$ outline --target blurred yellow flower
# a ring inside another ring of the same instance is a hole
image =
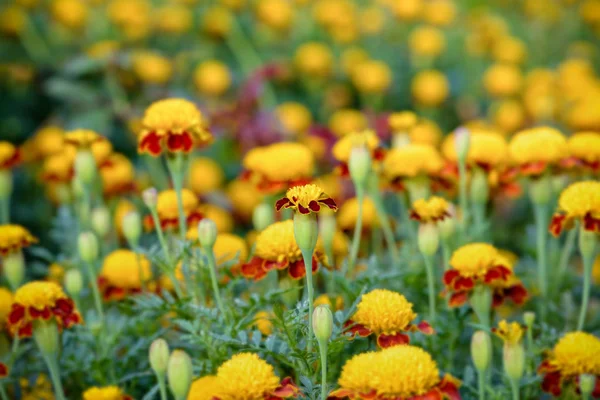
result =
[[[146,83],[162,85],[167,83],[170,80],[173,73],[173,67],[169,59],[155,52],[149,51],[140,51],[133,54],[131,60],[132,69],[135,74],[142,82]]]
[[[201,196],[213,192],[221,188],[225,181],[225,177],[223,169],[217,162],[210,158],[204,157],[198,157],[193,159],[189,168],[188,177],[188,186],[196,195]]]
[[[312,115],[306,106],[298,102],[293,102],[285,102],[276,107],[275,111],[280,123],[282,124],[284,133],[288,136],[293,137],[306,134],[312,124]]]
[[[51,7],[51,11],[53,19],[60,24],[69,29],[76,30],[82,29],[87,22],[89,10],[86,3],[81,0],[52,0]]]
[[[443,32],[437,28],[429,26],[421,26],[411,32],[408,40],[411,51],[414,55],[424,57],[435,57],[440,55],[445,50],[446,42]]]
[[[199,64],[195,69],[193,78],[195,86],[200,93],[209,96],[221,96],[231,87],[231,75],[227,66],[219,60],[208,60]]]
[[[424,106],[433,107],[441,105],[447,98],[449,94],[449,83],[446,77],[442,72],[435,70],[425,70],[416,74],[411,83],[411,93],[416,102]]]
[[[371,94],[380,94],[386,91],[390,86],[392,82],[392,74],[390,69],[387,64],[381,61],[369,60],[358,64],[352,71],[352,82],[360,92]]]
[[[316,42],[309,42],[300,46],[296,51],[294,58],[294,63],[296,67],[300,72],[308,77],[315,78],[326,78],[332,73],[333,57],[329,48],[324,44]]]

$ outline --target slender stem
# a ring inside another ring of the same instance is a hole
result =
[[[467,225],[468,227],[469,214],[467,192],[468,191],[467,184],[467,179],[466,160],[458,160],[459,180],[459,203],[462,215],[461,222],[460,224],[463,235],[466,235]]]
[[[326,400],[327,396],[327,356],[327,341],[323,341],[319,340],[318,342],[320,351],[321,365],[321,400]]]
[[[395,238],[382,200],[379,193],[376,188],[375,190],[371,190],[370,196],[374,202],[377,215],[388,249],[389,254],[391,259],[394,266],[399,266],[399,256],[397,251]]]
[[[560,286],[563,281],[571,256],[573,252],[577,235],[578,229],[574,228],[568,231],[567,235],[561,254],[557,273],[555,275],[555,290],[558,291],[560,290]]]
[[[511,386],[512,398],[514,400],[519,400],[520,398],[519,387],[519,383],[517,379],[510,379]]]
[[[104,314],[102,302],[98,286],[97,278],[92,263],[86,262],[85,263],[87,269],[92,289],[94,299],[95,307],[101,321],[105,320],[104,319]]]
[[[55,355],[49,355],[43,354],[43,357],[47,365],[54,390],[56,399],[59,400],[66,400],[64,394],[64,390],[61,383],[59,369],[57,361]]]
[[[350,256],[348,264],[348,275],[353,275],[360,245],[361,236],[362,232],[363,212],[364,189],[357,186],[356,191],[356,196],[358,203],[358,209],[357,218],[352,241],[351,250]]]
[[[8,196],[5,198],[0,198],[0,224],[9,224],[10,220],[10,197]]]
[[[159,385],[159,389],[160,395],[161,400],[166,400],[168,399],[167,394],[165,379],[164,375],[157,375],[157,380]]]
[[[213,250],[210,249],[206,251],[206,255],[208,260],[208,266],[212,285],[216,303],[219,310],[226,320],[229,316],[226,314],[220,293],[216,273],[216,262]]]
[[[400,192],[398,195],[400,206],[401,224],[404,229],[408,241],[413,247],[416,242],[416,235],[413,223],[409,216],[409,208],[405,192]]]
[[[425,263],[427,278],[428,289],[429,303],[429,314],[430,322],[433,323],[436,317],[436,304],[435,281],[435,277],[432,257],[428,255],[423,255]]]
[[[478,371],[478,399],[481,400],[485,400],[485,389],[486,371]]]
[[[479,235],[483,234],[484,233],[485,221],[485,207],[486,207],[485,203],[474,203],[473,206],[473,211],[474,223],[477,231]]]
[[[583,291],[581,307],[578,321],[577,330],[582,331],[584,327],[589,302],[591,286],[592,271],[594,262],[594,253],[590,254],[582,254],[584,271],[583,274]]]
[[[444,271],[447,271],[449,268],[449,263],[451,251],[450,245],[448,240],[446,239],[442,239],[442,255]]]
[[[547,218],[547,205],[543,204],[535,204],[534,206],[536,229],[537,256],[538,266],[538,283],[543,300],[540,302],[541,312],[541,317],[542,321],[545,321],[547,306],[547,296],[548,292],[547,281],[547,225],[548,227]]]
[[[186,217],[183,205],[183,196],[182,192],[183,188],[183,182],[185,175],[186,168],[183,166],[185,162],[182,155],[178,154],[173,162],[169,161],[168,164],[170,173],[177,199],[178,215],[180,239],[184,243],[187,230],[186,221]],[[178,167],[174,167],[173,163],[178,165]]]
[[[314,290],[312,276],[312,260],[314,249],[308,250],[302,250],[303,259],[305,266],[306,280],[307,290],[307,294],[309,305],[308,322],[309,332],[308,336],[307,345],[308,352],[312,351],[313,330],[312,323],[312,319],[314,304],[313,305],[314,297]]]
[[[138,268],[138,272],[140,281],[140,284],[142,291],[146,291],[146,284],[143,270],[142,265],[140,252],[136,251],[136,260]]]
[[[159,190],[164,190],[169,186],[167,177],[163,167],[161,164],[161,159],[159,158],[148,155],[142,157],[147,168],[153,183]]]
[[[169,269],[167,274],[172,282],[175,291],[178,297],[181,298],[183,297],[183,293],[179,283],[174,273],[174,267],[167,242],[163,232],[157,212],[155,208],[151,207],[150,210],[153,221],[159,242],[163,251],[165,255],[166,260],[169,265]]]
[[[532,329],[528,328],[526,334],[527,340],[526,338],[527,348],[527,355],[529,359],[527,363],[527,370],[528,376],[532,374],[534,370],[535,364],[533,349],[533,334]]]
[[[8,396],[4,387],[3,381],[2,383],[0,380],[0,398],[3,400],[9,400]]]

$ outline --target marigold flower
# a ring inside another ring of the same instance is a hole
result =
[[[328,124],[329,129],[339,138],[351,133],[363,131],[367,128],[368,124],[366,117],[361,111],[353,109],[342,109],[334,112],[329,119]],[[347,159],[350,156],[346,156]]]
[[[24,146],[23,157],[25,157],[27,161],[41,160],[58,153],[63,149],[64,143],[64,130],[58,126],[48,125],[37,130],[33,137],[26,142]]]
[[[506,163],[508,154],[508,147],[505,137],[498,132],[486,129],[477,128],[469,129],[470,137],[469,149],[467,155],[467,163],[472,166],[476,166],[488,172],[492,169]],[[458,159],[456,152],[454,134],[447,136],[442,145],[442,152],[445,158],[454,163],[457,163]]]
[[[82,29],[86,24],[88,17],[89,11],[86,3],[79,0],[53,0],[51,4],[51,13],[54,20],[67,28],[74,30]]]
[[[505,320],[503,320],[498,323],[498,328],[493,328],[492,331],[506,343],[511,344],[517,344],[521,341],[524,334],[525,328],[519,323],[514,321],[509,323]]]
[[[263,335],[268,336],[272,334],[273,330],[273,325],[271,320],[273,317],[273,313],[265,311],[259,311],[255,316],[254,321],[254,325]]]
[[[131,55],[131,68],[136,77],[143,83],[159,85],[166,85],[173,75],[173,66],[170,60],[166,57],[155,51],[149,51],[138,51]]]
[[[341,206],[337,215],[337,222],[340,229],[345,232],[352,232],[356,224],[358,213],[358,199],[354,196],[353,198],[346,200]],[[362,204],[363,210],[363,231],[369,231],[374,227],[379,225],[377,214],[373,201],[369,198],[365,197]]]
[[[485,285],[491,287],[493,294],[493,306],[496,307],[502,304],[505,298],[509,298],[515,303],[521,305],[527,297],[527,291],[518,279],[513,275],[512,266],[506,258],[502,256],[494,246],[484,243],[471,243],[461,247],[454,252],[449,263],[452,268],[444,273],[443,280],[445,287],[452,293],[449,302],[450,306],[457,307],[467,302],[469,295],[474,289],[476,285]]]
[[[572,184],[563,190],[560,195],[558,203],[558,210],[554,215],[550,223],[549,230],[555,236],[559,236],[564,229],[572,229],[575,221],[580,221],[584,230],[600,233],[600,182],[596,181],[580,181]]]
[[[138,153],[148,153],[154,156],[158,156],[166,151],[173,153],[188,153],[195,147],[202,147],[212,142],[212,135],[206,128],[203,116],[194,104],[184,99],[171,98],[155,102],[147,108],[142,121],[143,128],[138,137]]]
[[[430,355],[424,350],[414,346],[406,345],[404,346],[396,346],[376,352],[369,352],[356,355],[345,364],[338,382],[341,388],[330,393],[330,397],[339,398],[386,400],[400,399],[407,400],[415,400],[427,398],[438,399],[444,398],[459,399],[460,395],[458,391],[460,384],[456,379],[448,375],[440,379],[438,367]]]
[[[302,214],[318,213],[321,209],[321,205],[325,206],[334,211],[337,211],[337,206],[334,200],[327,195],[319,186],[312,184],[306,184],[308,185],[295,186],[287,190],[286,196],[280,199],[276,203],[276,210],[279,211],[283,208],[290,209],[290,208]]]
[[[201,196],[219,189],[223,184],[225,180],[224,172],[220,165],[212,159],[207,157],[198,157],[193,160],[190,166],[188,176],[188,185],[191,190],[199,196]]]
[[[83,400],[133,400],[131,397],[123,393],[121,389],[115,386],[110,386],[106,387],[93,387],[86,390],[83,394]]]
[[[178,217],[177,194],[174,190],[170,189],[160,192],[158,195],[156,208],[162,229],[178,229]],[[199,203],[197,198],[191,190],[184,188],[181,193],[182,197],[183,209],[187,222],[187,226],[193,226],[195,222],[198,222],[203,216],[198,210]],[[153,228],[154,222],[149,214],[145,219],[146,228]]]
[[[15,146],[8,142],[4,141],[0,141],[0,170],[4,169],[8,169],[12,168],[18,164],[20,160],[20,152]]]
[[[422,176],[436,179],[443,166],[443,161],[439,153],[433,146],[422,144],[408,144],[408,145],[388,151],[383,161],[383,173],[390,182],[393,188],[397,190],[404,190],[404,180]]]
[[[364,130],[364,131],[349,133],[338,140],[332,148],[332,153],[335,159],[341,163],[337,168],[337,172],[344,177],[349,176],[349,170],[348,163],[353,149],[357,147],[365,147],[371,154],[371,159],[377,162],[382,160],[384,156],[383,150],[380,146],[380,142],[375,132],[371,130]]]
[[[92,130],[86,129],[77,129],[70,131],[66,132],[64,136],[64,144],[77,150],[84,149],[90,149],[95,143],[106,142],[107,140],[105,137]]]
[[[342,296],[338,296],[332,299],[327,294],[323,294],[315,298],[314,302],[314,306],[323,305],[327,305],[333,311],[338,311],[343,310],[344,306],[344,300]]]
[[[511,159],[518,167],[522,174],[535,176],[540,175],[548,168],[555,166],[563,159],[568,157],[568,151],[566,138],[556,129],[548,127],[539,127],[518,132],[514,135],[509,144],[509,154]]]
[[[353,69],[352,78],[352,82],[360,92],[372,94],[380,94],[386,91],[390,86],[392,82],[392,73],[388,65],[381,61],[373,60],[368,60],[359,64]]]
[[[411,89],[412,95],[418,103],[424,106],[433,107],[439,106],[441,104],[446,100],[449,94],[449,83],[447,77],[442,72],[435,70],[424,70],[416,74],[411,84]]]
[[[390,129],[394,132],[407,132],[411,130],[418,122],[419,118],[414,112],[410,111],[393,112],[388,118],[388,122]]]
[[[312,116],[309,110],[303,104],[296,102],[286,102],[279,105],[275,111],[280,122],[284,129],[284,132],[291,136],[298,136],[306,133],[312,124]]]
[[[219,60],[207,60],[198,65],[195,70],[193,78],[195,86],[200,93],[210,96],[221,96],[228,90],[231,85],[231,74],[227,66]]]
[[[568,385],[579,385],[578,379],[580,374],[589,374],[595,376],[596,380],[596,385],[592,395],[593,398],[600,397],[600,357],[600,339],[591,334],[583,332],[571,332],[564,335],[547,355],[538,368],[538,373],[543,375],[542,385],[542,390],[555,396],[560,396],[563,388]]]
[[[13,303],[13,296],[12,292],[5,288],[0,287],[0,331],[4,330],[5,325]]]
[[[250,399],[263,400],[271,400],[287,398],[296,398],[299,393],[299,389],[294,384],[290,378],[286,378],[281,381],[275,374],[272,366],[255,354],[247,353],[241,353],[235,355],[229,360],[222,364],[217,371],[217,379],[223,383],[217,395],[212,398],[216,400],[245,400]]]
[[[582,169],[594,172],[600,171],[600,132],[580,132],[576,133],[569,138],[567,143],[569,154]]]
[[[208,375],[195,380],[191,384],[187,399],[188,400],[213,400],[216,395],[218,395],[221,389],[220,381],[216,375]]]
[[[331,74],[333,62],[333,57],[331,52],[326,45],[316,42],[310,42],[302,45],[297,49],[294,58],[294,64],[299,71],[305,75],[320,78],[326,78]]]
[[[19,225],[13,225],[10,224],[6,225],[0,225],[0,256],[19,251],[23,248],[37,242],[37,239],[25,228]]]
[[[281,0],[260,0],[256,6],[257,17],[262,23],[271,28],[278,31],[285,31],[291,26],[289,25],[293,22],[294,12],[293,6],[289,2]]]
[[[135,187],[135,170],[132,163],[125,155],[114,153],[100,166],[99,171],[102,182],[102,188],[104,196],[108,198],[119,195],[125,194],[133,191]]]
[[[440,221],[451,216],[450,211],[450,205],[444,198],[433,196],[428,199],[419,199],[414,202],[410,213],[410,217],[422,223],[427,223]]]
[[[232,206],[235,215],[245,222],[251,219],[254,209],[258,205],[263,201],[263,194],[256,187],[253,183],[246,180],[238,179],[230,182],[227,188],[227,194]]]
[[[255,183],[260,190],[267,193],[275,193],[290,187],[306,183],[311,180],[314,170],[314,156],[310,149],[306,146],[298,143],[284,142],[261,147],[254,148],[247,153],[243,160],[243,165],[246,171],[244,177]]]
[[[433,329],[427,322],[423,321],[417,324],[412,324],[418,315],[412,309],[413,305],[401,294],[383,289],[376,289],[363,295],[355,313],[345,324],[352,337],[359,336],[366,337],[372,334],[376,335],[378,345],[383,348],[399,345],[408,344],[410,339],[406,332],[419,331],[429,335],[434,333]]]
[[[74,176],[74,167],[75,153],[67,151],[63,151],[60,153],[52,155],[45,159],[42,168],[41,177],[44,182],[51,183],[67,183],[71,181]]]
[[[53,282],[34,281],[21,286],[16,292],[14,296],[14,301],[7,319],[8,327],[11,333],[20,337],[30,337],[33,332],[33,323],[37,320],[47,321],[53,318],[59,328],[69,328],[74,325],[82,323],[82,319],[73,302],[63,291],[61,287]]]
[[[431,57],[435,57],[441,54],[446,49],[446,41],[443,32],[437,28],[428,26],[424,26],[416,29],[411,32],[409,38],[409,46],[412,53],[418,56]]]
[[[63,280],[65,273],[65,268],[61,265],[56,263],[52,263],[48,268],[48,274],[46,278],[49,281],[62,285]]]
[[[286,221],[276,222],[269,226],[259,234],[256,240],[254,257],[247,263],[241,266],[241,271],[244,276],[255,280],[259,280],[265,277],[268,272],[274,269],[279,270],[287,269],[290,277],[294,279],[300,279],[305,276],[306,270],[301,251],[296,242],[294,234],[293,220],[284,220]],[[321,248],[317,248],[313,256],[312,263],[312,273],[316,272],[318,268],[318,262],[326,263],[326,258]]]
[[[150,262],[145,256],[126,249],[119,249],[112,252],[105,257],[98,279],[98,285],[105,300],[120,300],[132,294],[140,293],[142,289],[142,280],[145,282],[151,278],[152,274]]]
[[[521,72],[517,66],[508,64],[495,64],[488,68],[484,75],[483,80],[484,86],[489,95],[496,97],[506,97],[514,95],[520,91],[523,83],[523,77]]]
[[[234,222],[230,211],[214,204],[210,204],[206,203],[199,206],[197,212],[200,216],[200,218],[207,218],[212,220],[216,225],[218,233],[232,232],[234,227]],[[189,225],[191,230],[192,226],[196,232],[195,226]]]

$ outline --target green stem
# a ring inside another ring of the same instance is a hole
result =
[[[183,298],[183,293],[179,283],[174,273],[175,266],[172,261],[168,245],[161,226],[159,218],[155,207],[150,207],[151,214],[157,235],[160,244],[164,254],[169,267],[167,274],[172,282],[173,286],[178,298]]]
[[[517,379],[510,379],[511,386],[512,398],[514,400],[519,400],[520,398],[519,387],[519,383]]]
[[[563,281],[571,256],[573,252],[577,235],[578,229],[575,227],[568,232],[561,254],[557,273],[555,275],[555,287],[554,289],[558,292]]]
[[[0,224],[4,225],[5,224],[9,224],[10,220],[10,197],[8,196],[5,198],[0,199]]]
[[[460,222],[461,230],[465,237],[468,224],[469,216],[468,202],[467,193],[467,177],[466,160],[458,160],[459,180],[459,203],[462,215]]]
[[[160,396],[161,400],[166,400],[168,399],[167,394],[165,379],[164,375],[157,375],[157,377],[159,388]]]
[[[180,240],[184,243],[187,230],[186,221],[186,217],[183,205],[183,196],[182,192],[183,188],[183,182],[185,175],[186,168],[184,166],[186,162],[181,154],[177,154],[175,161],[168,161],[168,165],[177,199],[178,216],[180,235]]]
[[[423,255],[424,260],[426,269],[427,277],[428,290],[429,304],[429,313],[430,323],[434,323],[436,316],[436,305],[435,282],[435,276],[432,257],[427,255]]]
[[[43,354],[43,357],[47,365],[54,390],[56,400],[66,400],[64,394],[64,390],[61,383],[59,369],[57,361],[55,355],[49,355]]]
[[[534,206],[536,229],[537,260],[538,262],[538,285],[543,299],[540,303],[541,311],[541,317],[542,321],[545,321],[547,306],[547,296],[548,292],[547,287],[547,228],[547,204],[535,204]]]
[[[389,255],[392,262],[395,267],[400,265],[398,251],[397,251],[395,238],[382,200],[380,195],[377,190],[371,190],[370,196],[374,202],[378,219],[380,223],[388,249]]]
[[[327,356],[327,341],[323,341],[319,340],[318,342],[320,351],[321,365],[321,400],[326,400],[327,396]]]
[[[578,321],[577,330],[582,331],[584,327],[589,301],[591,288],[591,284],[592,272],[594,261],[594,253],[590,254],[582,254],[584,271],[583,272],[583,291],[581,307]]]
[[[4,387],[3,381],[2,383],[0,380],[0,398],[3,400],[9,400],[8,396]]]
[[[476,228],[476,230],[480,235],[483,234],[485,225],[485,203],[474,203],[473,206],[473,210],[474,224]]]
[[[216,303],[219,310],[225,319],[229,318],[225,311],[224,305],[221,298],[217,279],[216,272],[216,262],[213,250],[210,249],[206,251],[206,255],[208,260],[208,266],[212,285]]]
[[[138,272],[140,281],[140,284],[142,291],[146,291],[146,282],[145,282],[140,253],[134,249],[136,256],[136,260],[138,268]]]
[[[451,250],[449,242],[447,239],[442,239],[442,255],[444,271],[447,271],[449,268],[449,263],[451,252]]]
[[[478,371],[478,399],[481,400],[485,400],[485,389],[486,371]]]
[[[312,260],[314,249],[308,250],[302,250],[303,259],[305,266],[307,293],[309,305],[308,323],[309,331],[307,345],[308,352],[312,351],[313,330],[312,323],[312,319],[314,304],[313,305],[314,297],[314,290],[312,276]]]
[[[148,155],[142,157],[154,185],[157,189],[162,190],[166,189],[169,185],[168,180],[162,165],[161,164],[161,159],[153,156]]]
[[[530,375],[533,373],[535,366],[534,354],[533,349],[533,334],[532,329],[528,328],[526,333],[527,341],[527,353],[529,360],[529,362],[527,362],[527,374]]]
[[[409,214],[410,206],[409,208],[405,192],[400,192],[398,195],[400,206],[401,224],[404,228],[405,233],[408,241],[413,247],[416,242],[416,233],[413,225],[413,221],[410,219]]]
[[[356,225],[355,225],[352,243],[351,248],[350,256],[348,264],[348,275],[351,276],[354,272],[356,262],[360,245],[362,230],[363,211],[364,189],[357,186],[356,191],[356,196],[358,203],[358,209]]]
[[[98,314],[101,322],[105,321],[104,320],[104,314],[102,302],[98,286],[96,274],[93,267],[92,263],[85,262],[86,267],[88,271],[89,278],[91,283],[94,300],[96,311]]]

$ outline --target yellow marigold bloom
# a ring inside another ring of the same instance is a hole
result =
[[[150,262],[145,256],[126,249],[119,249],[112,252],[105,257],[98,279],[98,284],[105,300],[120,300],[130,294],[139,293],[142,289],[142,284],[150,279],[152,275]]]
[[[523,127],[526,119],[526,115],[524,107],[519,101],[513,100],[503,100],[494,107],[492,107],[492,113],[491,117],[495,126],[505,134],[511,134]]]
[[[570,332],[563,336],[545,358],[538,368],[538,373],[544,375],[542,383],[542,389],[547,392],[557,397],[561,395],[563,385],[570,383],[577,383],[580,374],[589,374],[594,375],[597,380],[600,376],[600,339],[591,334],[583,332]]]
[[[161,85],[166,84],[171,78],[173,74],[173,67],[170,60],[156,52],[150,51],[138,51],[132,55],[131,64],[133,72],[139,80],[145,83]]]
[[[13,296],[12,292],[5,288],[0,287],[0,330],[1,332],[4,328],[13,303]]]
[[[382,61],[372,60],[368,60],[359,64],[353,69],[352,76],[352,81],[358,90],[360,92],[370,94],[380,94],[386,91],[390,86],[392,82],[392,73],[388,65]]]
[[[65,269],[62,265],[55,263],[51,263],[53,264],[49,265],[48,270],[47,280],[62,285],[64,276],[65,274]]]
[[[64,136],[64,144],[68,147],[73,148],[77,150],[82,149],[89,149],[93,148],[95,144],[108,142],[106,138],[98,133],[92,130],[86,129],[77,129],[66,132]]]
[[[138,137],[138,152],[158,156],[166,150],[173,153],[181,152],[188,153],[195,147],[202,147],[212,142],[212,135],[206,128],[203,116],[194,104],[184,99],[171,98],[155,102],[147,108],[142,122],[143,128]]]
[[[482,277],[488,270],[488,269],[496,265],[496,261],[499,256],[497,249],[493,246],[485,243],[473,243],[462,246],[454,252],[449,262],[450,266],[460,272],[461,275],[465,277]]]
[[[376,352],[369,352],[356,355],[345,364],[338,382],[341,388],[329,394],[335,398],[348,398],[359,399],[376,398],[384,400],[401,398],[408,400],[416,399],[420,396],[435,398],[458,396],[458,383],[451,377],[440,378],[437,364],[425,350],[414,346],[406,345],[392,347]]]
[[[103,40],[98,42],[97,42],[86,48],[85,53],[91,58],[100,60],[105,59],[111,56],[117,52],[120,48],[120,43],[116,41],[112,40]]]
[[[561,192],[558,203],[558,211],[553,217],[549,228],[552,234],[556,236],[560,235],[563,229],[571,229],[575,221],[580,221],[584,230],[600,233],[600,182],[596,181],[582,181],[571,184]]]
[[[273,330],[273,325],[271,321],[274,315],[270,312],[265,311],[261,311],[256,314],[254,320],[254,325],[263,335],[268,336],[272,334]]]
[[[293,21],[294,11],[290,2],[283,0],[260,0],[256,6],[256,13],[260,22],[273,29],[279,31],[284,31],[288,29]]]
[[[197,210],[200,215],[204,218],[210,219],[214,221],[216,225],[218,233],[224,233],[233,231],[234,227],[234,222],[230,211],[226,209],[216,205],[212,204],[202,204]],[[196,232],[197,230],[194,224],[189,224],[190,228],[193,227]]]
[[[176,35],[184,33],[190,30],[193,22],[193,16],[192,11],[183,5],[172,4],[168,4],[158,8],[155,12],[155,19],[154,19],[157,29],[162,32]]]
[[[126,156],[117,153],[113,153],[100,168],[99,172],[101,177],[104,196],[110,197],[130,192],[135,188],[135,171],[132,163]]]
[[[139,40],[145,37],[150,33],[151,27],[152,7],[149,1],[145,0],[112,0],[108,5],[107,10],[109,19],[123,32],[127,39],[132,40]]]
[[[442,132],[437,124],[433,121],[426,119],[420,119],[416,125],[409,131],[410,142],[416,144],[422,144],[437,147],[440,141],[442,136]]]
[[[255,354],[247,353],[241,353],[235,355],[229,360],[222,364],[217,371],[217,379],[223,383],[218,395],[213,398],[220,400],[242,400],[272,398],[277,399],[287,397],[296,397],[298,390],[288,377],[281,381],[275,374],[272,366]]]
[[[41,177],[43,181],[53,183],[66,183],[70,182],[74,175],[74,166],[75,152],[64,151],[60,153],[52,155],[45,159],[42,168]]]
[[[247,172],[247,176],[251,181],[255,183],[260,190],[266,192],[277,192],[295,185],[306,183],[312,177],[314,170],[314,158],[313,154],[309,148],[303,144],[287,142],[283,142],[266,146],[254,148],[247,153],[242,161],[243,165]]]
[[[315,298],[314,302],[314,306],[323,305],[327,305],[332,311],[336,311],[343,310],[344,306],[344,301],[342,296],[338,296],[332,299],[326,294],[322,294]]]
[[[219,6],[213,6],[204,13],[202,20],[203,31],[207,33],[210,36],[216,38],[222,38],[226,36],[231,29],[232,21],[232,14],[227,8]]]
[[[0,141],[0,170],[9,169],[15,166],[20,160],[20,153],[18,149],[12,144],[8,142],[4,141]]]
[[[404,1],[394,1],[389,4],[395,17],[400,20],[405,21],[411,21],[416,19],[420,16],[423,9],[424,0],[406,0]]]
[[[508,64],[494,64],[485,73],[483,79],[484,86],[489,95],[496,97],[503,97],[512,96],[518,93],[521,89],[523,82],[523,77],[521,72],[518,67]]]
[[[433,146],[421,144],[408,144],[408,145],[388,151],[383,161],[383,173],[397,189],[403,189],[403,180],[422,176],[433,177],[439,174],[443,167],[443,161],[439,153]]]
[[[276,114],[279,121],[283,127],[285,133],[289,136],[298,136],[306,133],[312,124],[312,116],[309,110],[303,104],[296,102],[286,102],[279,105],[276,109]]]
[[[448,97],[450,89],[448,80],[442,72],[435,70],[425,70],[416,74],[411,83],[411,93],[415,100],[421,105],[429,107],[435,107],[441,105]]]
[[[220,393],[221,387],[219,379],[214,375],[209,375],[197,379],[192,382],[188,395],[187,400],[213,400],[214,397]]]
[[[198,91],[202,94],[209,96],[221,96],[230,88],[232,79],[228,67],[220,61],[216,60],[208,60],[199,64],[195,69],[193,77],[194,83]]]
[[[352,336],[357,335],[364,337],[372,334],[376,335],[378,345],[383,348],[399,345],[408,344],[410,340],[409,336],[404,333],[418,330],[424,333],[432,334],[433,330],[427,322],[422,322],[417,325],[412,324],[418,315],[412,309],[413,305],[401,294],[383,289],[376,289],[363,295],[355,313],[346,324]]]
[[[106,387],[93,387],[86,390],[83,394],[83,400],[133,400],[130,396],[124,394],[122,390],[115,386],[110,386]]]
[[[65,27],[70,29],[77,30],[81,29],[86,25],[88,17],[88,8],[85,2],[81,0],[53,0],[51,6],[51,13],[54,20]]]
[[[415,201],[412,206],[410,213],[411,218],[417,220],[421,223],[428,223],[440,221],[450,216],[450,205],[444,198],[433,196],[428,199],[424,199],[422,198]]]
[[[575,158],[577,162],[587,169],[594,171],[600,170],[600,132],[590,132],[580,132],[576,133],[569,138],[567,143],[568,145],[568,151],[571,157]]]
[[[521,341],[524,334],[524,328],[519,323],[514,321],[509,323],[505,320],[503,320],[498,323],[498,327],[493,329],[493,332],[502,339],[505,343],[512,344],[517,344]]]
[[[296,51],[294,58],[294,63],[296,67],[301,73],[311,77],[322,78],[328,77],[332,73],[333,57],[328,47],[323,44],[315,42],[309,42],[300,46]]]
[[[457,11],[455,3],[451,0],[432,0],[425,3],[423,11],[423,17],[425,21],[433,25],[440,26],[449,26],[455,19]]]
[[[37,242],[37,239],[25,228],[19,225],[13,225],[10,224],[6,225],[0,225],[0,256],[19,251],[23,248]]]
[[[508,153],[508,145],[504,136],[497,132],[492,130],[475,128],[476,129],[468,129],[471,135],[467,159],[467,164],[477,166],[487,171],[497,167],[502,164],[506,164]],[[442,152],[445,158],[456,164],[458,158],[456,153],[454,133],[447,136],[442,145]]]
[[[26,150],[23,155],[26,160],[42,160],[52,155],[60,153],[63,149],[64,143],[64,130],[58,126],[52,125],[41,127],[25,145]]]
[[[3,7],[0,11],[0,32],[7,36],[18,36],[22,32],[26,25],[27,21],[27,13],[23,8],[16,5],[8,5],[10,6]]]
[[[393,132],[407,132],[417,125],[419,118],[414,112],[410,111],[393,112],[388,118],[388,123],[390,127]]]
[[[230,183],[227,188],[227,194],[232,206],[235,215],[241,218],[242,220],[247,221],[251,219],[254,208],[261,203],[263,199],[263,195],[261,191],[259,191],[253,183],[246,180],[237,179]]]
[[[438,28],[427,26],[423,26],[412,31],[409,37],[409,47],[414,55],[428,57],[435,57],[441,54],[445,50],[446,44],[445,38],[443,32]]]
[[[156,207],[160,223],[163,229],[172,228],[176,228],[179,226],[178,217],[177,194],[174,190],[170,189],[161,192],[158,194]],[[198,199],[192,191],[184,188],[181,194],[182,196],[183,210],[189,225],[190,226],[201,218],[200,212],[198,210]],[[147,216],[145,221],[147,228],[153,228],[153,221],[151,217]]]
[[[75,324],[80,324],[82,321],[81,317],[75,308],[74,303],[63,291],[61,287],[55,283],[42,281],[34,281],[25,284],[18,289],[15,294],[11,310],[7,318],[8,326],[12,334],[21,337],[30,337],[33,332],[33,322],[37,320],[42,320],[47,321],[52,318],[57,323],[59,328],[69,328]]]
[[[341,206],[337,214],[337,219],[338,227],[343,231],[348,232],[353,230],[357,220],[358,212],[358,199],[354,197],[345,201]],[[367,197],[363,201],[363,230],[368,231],[379,224],[376,211],[375,206],[371,199]]]
[[[205,195],[215,191],[221,187],[225,180],[225,175],[223,170],[219,164],[212,159],[207,157],[197,157],[199,158],[194,158],[189,169],[188,178],[188,187],[199,196]]]
[[[553,166],[557,164],[562,160],[568,157],[568,150],[566,138],[562,135],[560,131],[550,127],[539,127],[521,131],[514,135],[509,144],[509,153],[511,160],[519,166],[523,174],[530,175],[538,175],[545,171],[548,166]]]
[[[351,46],[343,51],[340,58],[341,65],[343,70],[346,75],[351,76],[356,66],[370,59],[368,52],[361,47]]]
[[[337,206],[334,200],[327,195],[319,186],[312,184],[306,184],[308,185],[295,186],[287,190],[286,196],[277,201],[276,206],[277,211],[279,211],[283,208],[290,208],[302,214],[318,213],[323,205],[334,211],[337,211]]]
[[[337,136],[341,137],[351,133],[362,131],[367,128],[367,120],[365,116],[361,111],[353,109],[343,109],[334,112],[329,119],[328,124],[329,129]]]
[[[521,64],[525,61],[527,54],[527,49],[525,44],[519,39],[511,36],[507,36],[499,39],[494,45],[492,54],[495,61],[499,63],[514,64]]]
[[[376,134],[373,130],[366,130],[362,131],[350,133],[340,138],[335,144],[332,150],[333,156],[339,161],[343,163],[347,163],[354,148],[362,146],[366,147],[374,157],[373,158],[378,159],[380,155],[379,148],[380,141]]]
[[[229,233],[218,233],[213,249],[217,263],[220,265],[233,262],[235,260],[239,264],[245,262],[248,257],[248,250],[246,242],[244,239],[236,235]]]

